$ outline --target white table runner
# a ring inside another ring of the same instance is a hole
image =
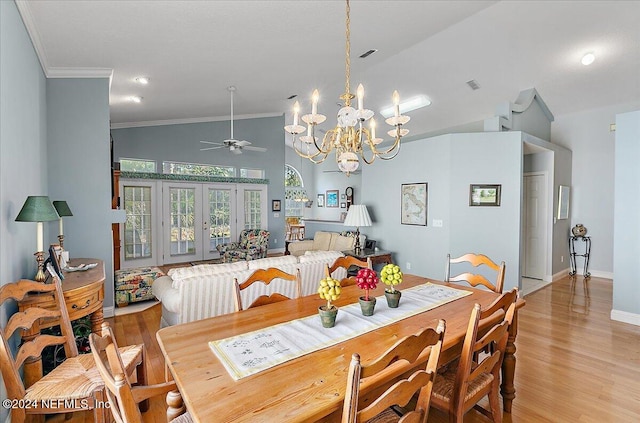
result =
[[[287,361],[338,343],[461,298],[471,294],[471,292],[430,283],[426,283],[403,291],[399,308],[393,309],[388,307],[384,296],[377,297],[375,313],[371,316],[363,316],[358,303],[340,307],[334,328],[323,328],[318,314],[251,332],[215,341],[209,342],[210,347],[223,364],[231,376],[236,380],[259,372]]]

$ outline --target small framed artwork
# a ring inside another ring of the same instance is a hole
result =
[[[338,206],[339,191],[337,190],[327,190],[326,193],[326,207],[330,207],[337,208]]]
[[[317,206],[320,207],[324,207],[325,197],[325,195],[323,194],[317,194]]]
[[[402,184],[401,189],[401,224],[427,226],[427,209],[428,205],[427,200],[428,196],[427,183],[413,183],[409,184]]]
[[[51,244],[49,248],[49,260],[55,271],[61,280],[65,278],[64,277],[60,263],[61,247],[57,244]]]
[[[275,212],[280,212],[281,210],[281,200],[272,200],[272,211]]]
[[[346,194],[340,194],[340,200],[346,200]]]
[[[569,208],[570,186],[565,186],[559,185],[559,193],[557,219],[560,220],[568,219],[569,215]]]
[[[501,185],[497,184],[486,185],[474,184],[470,184],[469,205],[472,206],[500,206],[501,196]]]
[[[340,203],[340,208],[346,208],[346,204],[347,203],[344,202]]]
[[[344,222],[346,218],[347,212],[341,212],[340,217],[340,221],[343,222]]]

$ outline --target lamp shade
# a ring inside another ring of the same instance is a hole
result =
[[[53,205],[56,210],[59,217],[62,217],[73,216],[73,215],[66,201],[53,201]]]
[[[365,205],[351,205],[347,213],[344,223],[345,226],[364,227],[369,226],[373,226],[367,209]]]
[[[25,222],[41,222],[58,220],[59,217],[48,196],[28,196],[21,210],[15,220]]]

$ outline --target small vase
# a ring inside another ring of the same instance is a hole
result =
[[[365,300],[365,297],[361,297],[360,296],[359,301],[361,307],[362,313],[365,316],[370,316],[374,314],[374,311],[376,302],[376,298],[371,296],[369,300]]]
[[[399,306],[399,302],[401,297],[401,292],[398,290],[394,290],[393,292],[387,291],[385,289],[385,295],[389,308],[396,308]]]
[[[572,234],[575,236],[582,237],[586,236],[587,232],[587,228],[582,224],[575,224],[577,225],[573,228],[572,229]]]
[[[335,326],[336,317],[338,312],[338,307],[332,306],[329,310],[326,306],[320,306],[318,310],[321,320],[323,328],[330,328]]]

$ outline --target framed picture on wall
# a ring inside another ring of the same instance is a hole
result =
[[[330,207],[337,208],[338,206],[339,191],[337,190],[330,190],[326,191],[326,207]]]
[[[501,196],[501,185],[497,184],[488,185],[472,184],[470,185],[469,204],[471,206],[500,206]]]
[[[413,183],[409,184],[402,184],[401,189],[401,224],[427,226],[427,183]]]
[[[281,200],[272,200],[272,211],[275,212],[280,212],[281,210]]]
[[[317,194],[317,206],[320,207],[324,207],[325,198],[324,194]]]

